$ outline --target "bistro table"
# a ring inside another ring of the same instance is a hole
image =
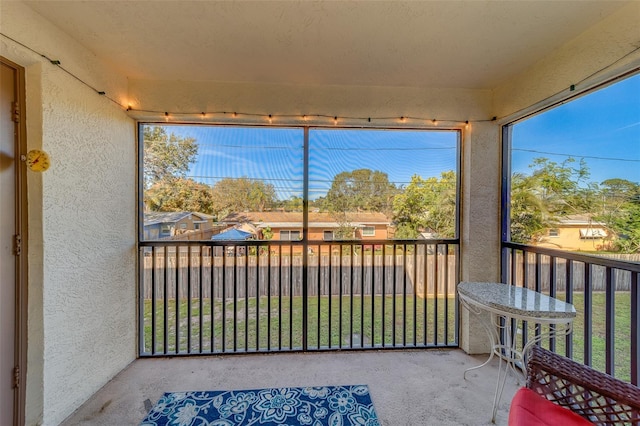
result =
[[[509,370],[518,375],[517,365],[526,377],[526,360],[528,349],[545,337],[554,337],[568,335],[571,331],[576,312],[573,305],[532,290],[502,283],[474,282],[460,282],[457,288],[460,301],[471,313],[478,317],[485,329],[490,340],[491,348],[489,358],[481,365],[467,369],[464,373],[465,378],[468,371],[486,366],[495,355],[505,360],[504,373],[500,361],[492,414],[492,422],[495,422],[496,412]],[[520,351],[517,347],[517,334],[522,332],[523,321],[538,324],[549,325],[548,330],[538,333],[526,342]]]

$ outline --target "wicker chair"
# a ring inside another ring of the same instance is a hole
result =
[[[527,363],[528,368],[527,387],[555,404],[565,407],[596,425],[640,425],[640,388],[625,382],[537,346],[532,346]]]

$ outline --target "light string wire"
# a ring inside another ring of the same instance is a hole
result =
[[[106,95],[106,91],[101,91],[97,89],[68,70],[61,65],[61,61],[49,58],[48,56],[28,46],[1,32],[0,31],[0,35],[22,47],[32,52],[48,61],[51,64],[57,67],[73,78],[82,84],[89,88],[97,94],[107,99],[121,108],[126,110],[126,107],[119,102],[112,98]]]
[[[43,58],[99,95],[104,97],[124,110],[132,112],[163,115],[168,120],[170,116],[200,116],[231,115],[232,119],[239,116],[248,117],[258,117],[267,118],[270,124],[275,118],[286,119],[296,119],[300,121],[306,121],[311,118],[324,119],[333,119],[335,125],[339,120],[356,121],[394,121],[398,120],[403,123],[407,120],[429,122],[435,126],[439,123],[457,123],[467,125],[471,123],[490,122],[503,119],[517,114],[525,109],[500,117],[494,116],[488,119],[481,119],[461,120],[429,118],[410,116],[389,116],[367,117],[341,116],[325,114],[271,114],[248,112],[212,111],[182,112],[136,109],[129,105],[125,105],[110,97],[103,91],[97,89],[62,66],[60,60],[55,60],[40,52],[1,32],[0,35]],[[558,96],[566,91],[573,92],[577,86],[606,70],[640,50],[640,41],[639,46],[609,64],[604,66],[581,80],[537,102],[542,103]]]

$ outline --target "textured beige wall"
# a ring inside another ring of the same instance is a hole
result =
[[[500,126],[495,122],[475,123],[467,133],[463,145],[463,189],[461,200],[461,281],[484,282],[500,282],[500,205],[501,169],[500,165],[501,151],[499,134]],[[460,309],[460,345],[467,353],[488,353],[489,347],[486,332],[476,318],[468,313],[466,309]]]
[[[122,110],[29,50],[0,37],[0,54],[25,67],[27,76],[27,144],[29,148],[44,148],[51,156],[51,168],[43,174],[27,173],[29,286],[27,392],[27,424],[56,425],[136,357],[135,191],[136,152],[134,123]],[[0,5],[0,30],[34,49],[62,62],[63,66],[86,81],[116,98],[126,95],[126,79],[114,75],[79,45],[18,2],[2,1]]]
[[[465,259],[461,266],[461,281],[499,281],[500,261],[500,226],[501,150],[499,134],[500,126],[493,122],[474,124],[463,146],[463,159],[464,163],[463,190],[461,201],[461,246],[461,258]]]
[[[560,48],[525,72],[497,87],[494,92],[494,110],[497,117],[516,118],[521,115],[567,98],[600,82],[634,68],[640,67],[640,51],[627,55],[639,47],[640,37],[640,1],[630,3]],[[572,84],[576,84],[574,93],[569,90]]]

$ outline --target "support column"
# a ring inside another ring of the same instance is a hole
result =
[[[461,240],[461,281],[496,282],[500,281],[500,242],[501,154],[500,127],[497,122],[488,122],[484,123],[474,123],[465,133],[462,149]],[[479,321],[465,309],[460,308],[460,347],[469,354],[488,353],[490,345],[484,329]]]

